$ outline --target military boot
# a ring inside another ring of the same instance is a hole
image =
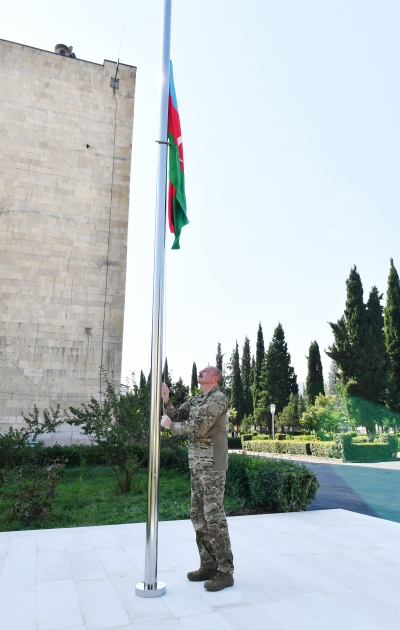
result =
[[[210,581],[205,582],[204,587],[206,590],[214,592],[219,591],[227,587],[233,586],[234,582],[233,576],[229,573],[225,573],[217,571],[214,576]]]
[[[217,567],[202,566],[198,570],[190,572],[187,575],[188,580],[193,581],[199,581],[210,580],[214,577],[217,572]]]

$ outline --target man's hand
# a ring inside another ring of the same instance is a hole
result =
[[[165,382],[162,385],[162,397],[165,405],[168,403],[169,399],[169,389]]]
[[[172,423],[171,419],[166,415],[163,415],[161,421],[161,426],[169,430],[170,430]]]

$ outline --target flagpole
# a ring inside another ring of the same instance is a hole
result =
[[[158,165],[154,262],[153,291],[151,371],[151,398],[150,421],[147,502],[146,543],[144,581],[137,584],[135,590],[136,595],[142,597],[156,597],[165,594],[167,585],[157,580],[158,526],[160,447],[160,421],[162,405],[161,392],[162,364],[164,284],[165,248],[167,162],[169,77],[170,55],[171,12],[172,0],[164,0],[163,5],[161,64],[160,111],[158,143]]]

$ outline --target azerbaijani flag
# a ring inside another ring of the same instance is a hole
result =
[[[170,231],[175,234],[175,237],[172,249],[180,249],[179,239],[182,227],[189,223],[186,212],[186,201],[184,179],[184,163],[183,150],[180,121],[173,77],[172,61],[170,63],[169,97],[168,118],[169,163],[168,205],[168,216]]]

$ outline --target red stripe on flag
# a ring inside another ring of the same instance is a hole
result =
[[[180,164],[182,171],[184,171],[184,167],[183,146],[182,142],[181,133],[180,119],[178,111],[174,107],[171,95],[169,97],[168,120],[168,132],[173,136],[174,140],[179,152]]]

